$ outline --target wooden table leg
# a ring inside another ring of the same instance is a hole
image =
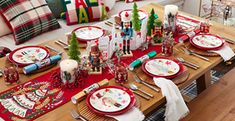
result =
[[[203,91],[208,87],[211,85],[211,72],[210,74],[211,71],[210,70],[196,80],[197,84],[197,93],[199,94]]]

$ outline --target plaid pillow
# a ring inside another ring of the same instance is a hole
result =
[[[102,0],[63,0],[64,7],[66,11],[66,13],[65,13],[67,25],[71,25],[81,23],[85,23],[97,21],[103,20],[106,18],[107,14],[107,12],[104,4]]]
[[[9,25],[10,25],[13,32],[16,44],[20,44],[27,41],[36,36],[45,32],[59,28],[60,26],[56,19],[55,19],[48,6],[45,0],[0,0],[0,11],[3,15],[7,21]]]

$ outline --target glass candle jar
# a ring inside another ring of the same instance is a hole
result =
[[[125,66],[121,64],[118,64],[115,68],[114,77],[115,75],[114,79],[115,78],[116,83],[118,83],[122,84],[126,82],[127,82],[128,78],[128,72]]]
[[[19,73],[17,69],[17,66],[12,64],[12,65],[5,67],[3,73],[4,80],[6,84],[20,83],[19,82]]]
[[[163,41],[162,46],[162,55],[167,56],[171,56],[173,53],[174,39],[170,37],[168,39],[168,37]]]
[[[204,22],[200,24],[200,31],[203,33],[209,33],[210,26],[209,23],[205,22]]]

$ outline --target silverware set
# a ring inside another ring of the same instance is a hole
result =
[[[199,67],[198,65],[191,62],[187,61],[182,58],[179,57],[176,59],[186,66],[196,70],[200,68]]]
[[[209,61],[209,59],[194,52],[194,51],[187,48],[183,48],[184,52],[189,55],[193,55],[193,56],[197,57],[206,61]]]
[[[107,26],[113,27],[114,24],[115,28],[115,29],[119,29],[119,25],[116,24],[112,22],[108,21],[107,22],[106,20],[105,25],[109,25]]]
[[[62,55],[64,53],[62,52],[61,52],[54,48],[48,45],[45,45],[45,47],[55,52],[59,55]]]
[[[144,85],[157,92],[161,91],[160,90],[156,88],[151,85],[150,85],[144,81],[140,79],[137,75],[134,75],[134,80],[139,83]]]
[[[69,46],[68,44],[60,40],[55,41],[56,44],[61,46],[62,47],[66,50],[68,50]]]
[[[77,120],[79,119],[83,121],[88,121],[88,120],[76,111],[73,109],[70,111],[72,117]]]

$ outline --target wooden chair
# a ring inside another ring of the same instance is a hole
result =
[[[203,92],[195,99],[191,101],[188,105],[190,110],[190,114],[183,119],[181,120],[184,121],[235,121],[235,68],[234,68],[222,77],[219,81],[219,82],[213,85]]]

